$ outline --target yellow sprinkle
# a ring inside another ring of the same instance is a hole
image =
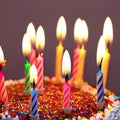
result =
[[[85,117],[81,117],[83,118],[80,120],[89,120]]]

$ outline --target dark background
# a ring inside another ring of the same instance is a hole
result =
[[[34,22],[36,30],[40,24],[44,27],[46,39],[46,43],[44,51],[45,69],[45,75],[54,75],[55,61],[55,49],[58,43],[56,36],[56,25],[59,17],[62,15],[65,17],[67,24],[67,34],[66,38],[63,42],[64,48],[69,50],[71,58],[73,58],[73,51],[77,44],[74,42],[73,31],[75,20],[79,17],[86,20],[89,30],[89,38],[87,43],[85,47],[87,51],[86,61],[85,66],[85,72],[84,77],[87,82],[92,85],[95,85],[96,81],[96,74],[97,70],[96,59],[96,53],[97,45],[99,38],[102,33],[104,20],[108,16],[110,16],[113,23],[114,33],[114,38],[113,43],[110,47],[111,58],[108,77],[107,88],[111,90],[120,96],[120,70],[119,72],[120,66],[120,42],[119,44],[120,36],[120,0],[47,0],[49,1],[43,0],[1,0],[0,3],[0,45],[2,46],[7,63],[3,70],[5,75],[6,79],[18,79],[24,77],[24,70],[23,66],[25,62],[25,59],[22,53],[22,42],[23,34],[25,33],[27,26],[29,22]]]

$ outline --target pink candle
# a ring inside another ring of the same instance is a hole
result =
[[[2,101],[7,109],[8,105],[8,99],[7,92],[5,86],[4,80],[4,76],[2,72],[2,67],[5,66],[5,62],[7,61],[4,60],[4,56],[1,46],[0,47],[0,101]]]
[[[39,26],[37,30],[36,37],[36,47],[37,49],[39,54],[36,60],[36,66],[38,73],[38,80],[36,85],[38,86],[36,86],[38,91],[41,90],[43,90],[43,82],[44,74],[43,70],[44,72],[43,61],[43,53],[40,51],[43,51],[45,44],[45,35],[44,30],[42,26]]]
[[[63,55],[62,68],[62,73],[65,77],[65,84],[63,86],[63,107],[66,108],[70,108],[70,86],[68,82],[69,78],[68,76],[70,75],[71,69],[71,62],[69,54],[67,50],[66,50]]]
[[[8,104],[8,99],[7,92],[5,86],[4,80],[4,76],[2,72],[2,70],[0,70],[0,99],[4,104],[6,107]]]
[[[43,63],[43,57],[41,55],[40,53],[36,60],[36,67],[38,71],[38,76],[37,87],[36,85],[37,89],[38,90],[43,89],[43,75],[44,77],[43,70],[44,70]]]
[[[66,108],[70,108],[70,86],[67,80],[63,86],[63,95],[64,93],[63,102],[63,107]]]
[[[79,56],[79,47],[77,47],[74,51],[73,64],[72,78],[72,84],[74,84],[75,79],[77,79],[78,68]]]

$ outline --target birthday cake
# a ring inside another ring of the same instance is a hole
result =
[[[72,88],[71,90],[70,97],[70,103],[72,108],[70,114],[65,114],[62,108],[63,96],[62,85],[57,85],[52,84],[51,80],[55,78],[44,77],[45,84],[44,87],[44,91],[43,95],[38,95],[38,108],[39,120],[61,120],[66,119],[66,120],[70,119],[77,120],[103,120],[113,120],[114,118],[118,118],[117,120],[120,118],[120,114],[119,106],[120,108],[119,98],[114,95],[115,94],[108,90],[105,91],[104,102],[104,110],[98,110],[96,104],[96,98],[95,96],[96,92],[96,88],[92,86],[90,86],[86,83],[80,90]],[[22,80],[9,80],[5,82],[6,87],[8,95],[8,106],[9,104],[8,113],[9,117],[15,119],[17,115],[17,119],[22,120],[27,120],[31,119],[31,96],[25,94],[25,88],[24,83],[25,85],[25,79],[20,79]],[[4,115],[4,103],[3,105],[1,101],[0,104],[0,116],[1,120]]]
[[[53,77],[44,76],[43,58],[43,54],[42,52],[45,44],[45,40],[44,33],[42,26],[38,28],[36,35],[35,34],[34,26],[30,23],[28,27],[27,31],[24,35],[23,39],[22,46],[23,53],[26,58],[26,61],[24,67],[25,74],[25,78],[18,80],[6,80],[4,83],[4,76],[2,72],[2,68],[5,64],[5,62],[1,47],[0,46],[0,50],[2,57],[0,57],[0,115],[0,119],[5,120],[66,120],[120,120],[120,103],[119,101],[120,97],[116,96],[112,91],[106,89],[107,76],[110,57],[110,54],[108,50],[108,47],[112,40],[114,36],[106,32],[106,27],[103,34],[100,38],[98,45],[97,58],[97,63],[99,67],[99,70],[96,75],[96,86],[91,86],[83,79],[85,59],[86,55],[86,51],[84,45],[84,44],[88,38],[88,34],[87,25],[84,20],[77,19],[75,26],[75,30],[76,34],[74,35],[75,39],[78,45],[74,52],[72,76],[70,79],[69,77],[71,70],[71,63],[69,54],[67,50],[63,53],[62,39],[64,39],[66,35],[66,26],[65,21],[63,17],[60,17],[61,24],[58,24],[57,30],[57,36],[59,40],[59,44],[56,48],[56,63],[55,76]],[[36,59],[36,53],[33,44],[36,37],[36,47],[38,51],[38,55]],[[112,31],[111,20],[107,17],[108,24],[106,25],[110,27],[110,32]],[[65,27],[64,33],[60,32],[62,31],[64,25]],[[79,31],[83,32],[79,35]],[[107,39],[106,43],[104,39]]]

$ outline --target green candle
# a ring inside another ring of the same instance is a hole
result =
[[[30,64],[27,58],[26,61],[26,62],[24,66],[25,74],[25,92],[30,92],[31,89],[30,84]]]

